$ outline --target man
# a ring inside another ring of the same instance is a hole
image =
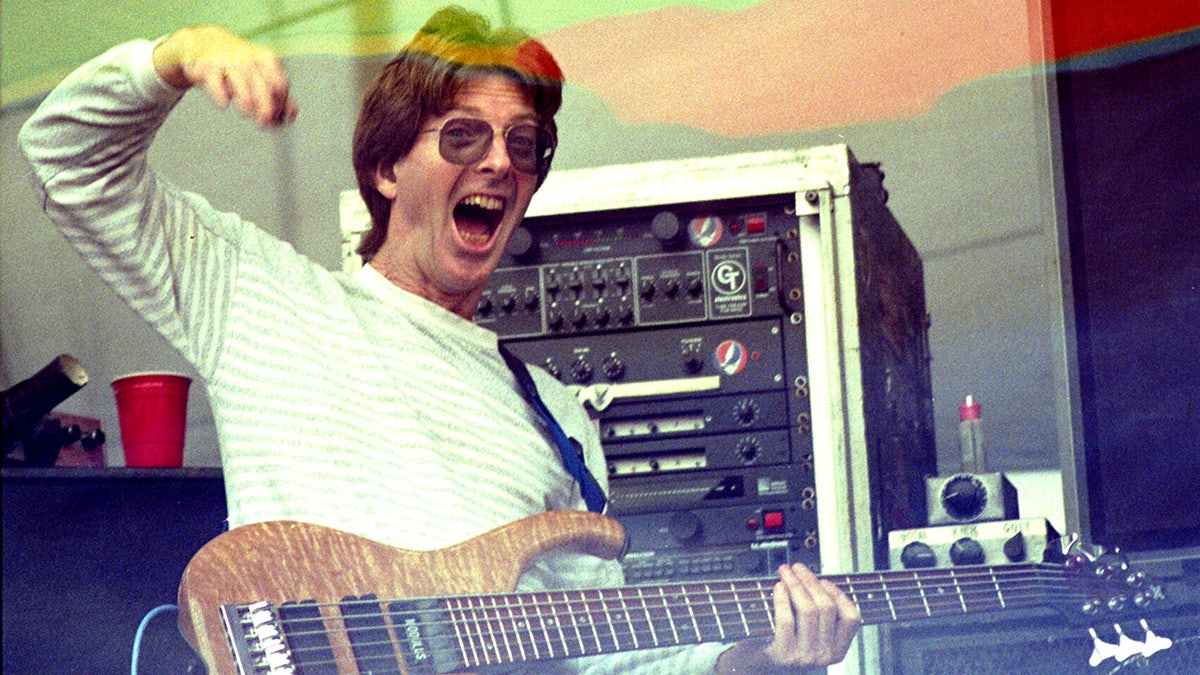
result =
[[[361,249],[368,262],[358,274],[329,273],[234,214],[216,212],[201,196],[182,191],[146,167],[146,153],[154,133],[187,88],[201,87],[218,106],[233,105],[264,128],[286,124],[297,115],[285,75],[274,53],[215,26],[185,28],[156,43],[138,42],[116,47],[68,77],[32,117],[20,134],[48,215],[107,282],[193,363],[206,382],[218,429],[231,525],[285,519],[313,522],[407,549],[439,549],[540,511],[583,508],[580,491],[498,352],[496,335],[471,323],[477,301],[549,166],[556,140],[553,119],[561,99],[561,72],[540,43],[510,32],[492,33],[483,18],[453,9],[437,13],[368,90],[354,140],[354,166],[374,224]],[[777,631],[771,640],[650,651],[546,665],[548,669],[594,672],[783,672],[835,662],[844,656],[861,620],[856,608],[840,591],[800,565],[782,568],[774,596]],[[522,576],[522,589],[621,584],[619,564],[564,552],[536,560]],[[582,446],[593,475],[606,487],[599,439],[581,406],[551,377],[535,368],[534,377],[551,413]]]

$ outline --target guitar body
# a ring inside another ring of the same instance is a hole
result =
[[[326,527],[294,521],[275,521],[246,525],[224,533],[205,545],[188,564],[179,586],[180,630],[213,673],[238,673],[218,609],[224,605],[264,601],[278,604],[299,600],[315,600],[321,607],[339,673],[358,673],[349,642],[344,638],[335,604],[345,597],[373,593],[382,597],[403,598],[512,591],[524,567],[538,554],[564,547],[608,559],[617,558],[625,544],[624,530],[617,521],[590,512],[556,511],[534,515],[454,546],[427,552],[402,550]]]

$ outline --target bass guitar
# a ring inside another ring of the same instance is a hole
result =
[[[405,551],[332,529],[300,522],[276,521],[237,527],[206,544],[188,564],[179,587],[180,630],[213,673],[253,674],[447,673],[502,665],[770,635],[774,630],[771,594],[776,578],[662,583],[614,588],[513,592],[523,567],[538,554],[564,547],[611,559],[621,554],[625,530],[615,520],[593,513],[560,511],[535,515],[449,548],[429,552]],[[1043,605],[1066,606],[1092,616],[1145,606],[1162,595],[1161,589],[1118,558],[1065,550],[1059,562],[825,575],[858,605],[866,625]]]

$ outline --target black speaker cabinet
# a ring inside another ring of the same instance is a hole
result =
[[[1174,645],[1147,658],[1136,656],[1120,663],[1110,657],[1093,667],[1088,663],[1095,645],[1086,625],[1067,625],[1061,615],[1051,610],[1013,611],[952,620],[934,620],[896,624],[888,630],[884,653],[885,673],[897,675],[1104,675],[1200,673],[1200,616],[1193,609],[1150,615],[1146,623],[1155,634],[1173,640]],[[1118,637],[1111,625],[1100,624],[1094,628],[1102,639],[1115,643]],[[1122,630],[1132,637],[1140,638],[1144,632],[1136,619],[1122,624]]]
[[[6,672],[84,674],[129,672],[131,651],[137,627],[147,612],[160,605],[175,603],[178,582],[189,559],[202,545],[222,531],[226,514],[223,480],[218,469],[4,469],[3,480],[3,666]],[[175,612],[165,612],[151,622],[143,640],[140,673],[202,672],[203,668],[177,632]]]

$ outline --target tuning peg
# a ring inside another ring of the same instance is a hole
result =
[[[1092,636],[1094,645],[1093,651],[1089,659],[1089,664],[1094,668],[1107,659],[1115,656],[1118,650],[1118,646],[1101,640],[1094,629],[1089,628],[1087,632]]]
[[[1139,621],[1145,632],[1144,647],[1141,654],[1147,658],[1156,653],[1172,646],[1173,642],[1171,639],[1156,635],[1149,627],[1144,619]]]
[[[1140,570],[1135,570],[1128,573],[1125,578],[1125,584],[1132,588],[1139,588],[1144,585],[1147,578],[1144,572]]]
[[[1131,638],[1124,633],[1119,624],[1114,624],[1114,628],[1118,634],[1119,638],[1116,651],[1113,655],[1117,661],[1123,662],[1134,656],[1142,653],[1147,646],[1143,643]]]

